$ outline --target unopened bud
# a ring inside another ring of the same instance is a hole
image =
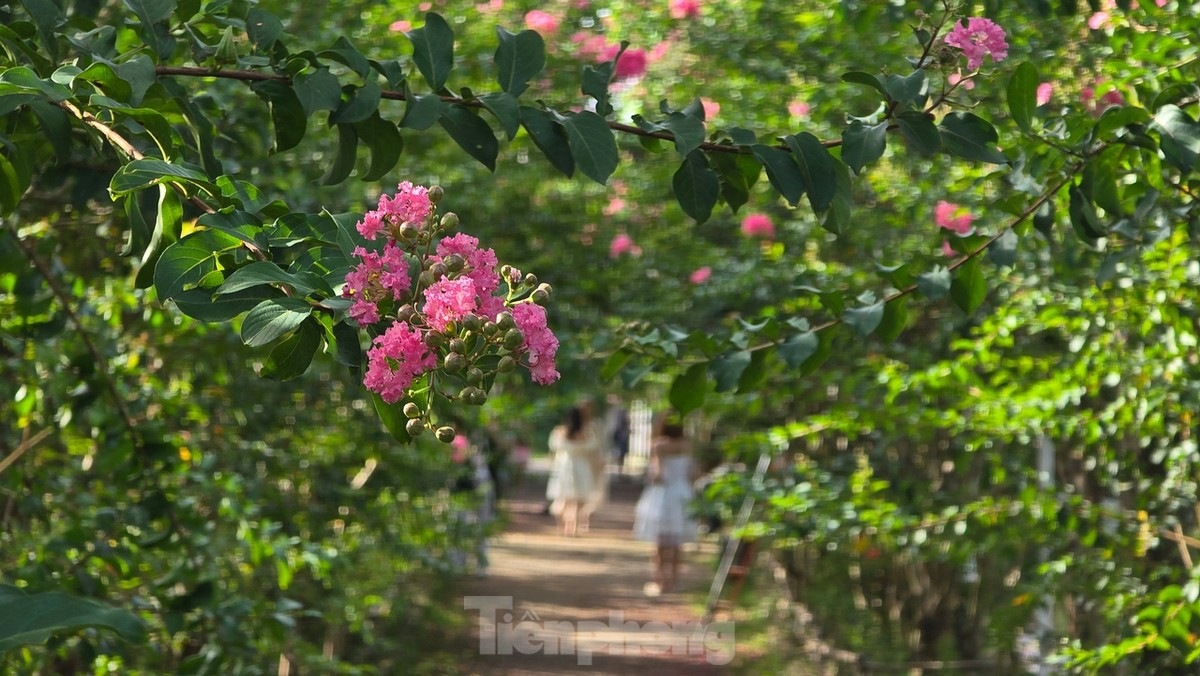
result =
[[[397,310],[396,315],[401,322],[408,322],[416,312],[415,308],[411,304],[406,304]]]
[[[484,374],[482,370],[476,367],[473,367],[467,370],[466,378],[468,382],[474,385],[478,385],[482,383],[484,378]]]
[[[443,262],[448,271],[453,272],[457,272],[463,269],[466,263],[465,259],[460,254],[451,254],[444,259]]]
[[[455,431],[452,427],[446,426],[438,428],[435,433],[437,439],[442,442],[447,444],[453,441],[457,435]]]
[[[421,415],[421,410],[414,402],[407,402],[402,409],[405,417],[412,419],[419,418]]]
[[[435,276],[433,275],[431,271],[427,270],[419,274],[419,281],[420,285],[425,287],[432,286],[436,280]]]
[[[406,240],[416,237],[420,231],[418,226],[408,222],[404,222],[399,226],[399,237]]]
[[[483,325],[482,329],[483,333],[486,337],[491,338],[495,336],[499,330],[498,325],[494,322],[489,321]]]
[[[511,350],[519,349],[524,342],[524,334],[518,329],[514,328],[507,331],[504,337],[503,344],[504,347]]]
[[[538,281],[537,277],[532,273],[527,273],[524,278],[524,284],[529,286],[533,286],[537,285]]]
[[[427,193],[429,200],[432,204],[436,204],[441,201],[444,195],[444,189],[440,186],[437,185],[430,187]]]
[[[497,367],[498,371],[505,373],[511,372],[515,369],[517,362],[513,357],[506,355],[499,360]]]
[[[464,327],[470,332],[476,332],[481,330],[483,321],[478,315],[472,314],[468,314],[463,318],[462,323]],[[465,338],[469,338],[469,336],[465,336]]]
[[[431,331],[426,334],[424,341],[427,346],[431,348],[436,349],[442,346],[446,343],[446,337],[443,333],[435,331]]]
[[[499,328],[506,331],[510,329],[515,328],[516,324],[511,312],[503,312],[498,315],[496,322]]]
[[[441,262],[435,264],[430,268],[430,272],[432,273],[435,278],[439,278],[443,277],[447,274],[448,270],[447,266]]]
[[[533,291],[530,297],[535,304],[542,305],[549,300],[549,293],[540,287]]]
[[[487,402],[487,394],[482,389],[474,388],[474,390],[467,401],[468,404],[477,406],[482,405]]]
[[[406,432],[411,436],[414,437],[418,436],[425,428],[423,421],[415,418],[407,421],[405,428]]]
[[[509,278],[512,270],[512,265],[505,264],[500,267],[499,272],[502,278],[507,279]]]
[[[467,365],[467,359],[462,354],[456,353],[451,353],[445,358],[444,366],[447,371],[456,372],[463,370]]]
[[[455,338],[450,341],[449,347],[452,353],[465,354],[466,352],[466,342],[460,338]]]
[[[459,217],[454,212],[448,212],[443,215],[440,221],[441,227],[446,230],[451,230],[459,225]]]

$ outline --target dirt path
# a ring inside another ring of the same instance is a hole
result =
[[[631,478],[612,481],[610,501],[592,518],[590,532],[572,539],[557,534],[553,517],[542,514],[545,475],[531,473],[502,504],[510,526],[492,541],[489,576],[467,582],[463,600],[480,618],[475,624],[474,659],[464,673],[540,676],[546,674],[724,674],[721,664],[733,657],[733,635],[722,625],[699,626],[704,594],[710,585],[716,545],[712,543],[690,544],[684,553],[685,564],[679,591],[653,598],[643,593],[650,574],[651,545],[631,539],[634,506],[642,486]]]

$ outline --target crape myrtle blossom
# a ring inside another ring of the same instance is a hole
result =
[[[975,217],[969,213],[958,214],[961,208],[957,205],[943,200],[938,202],[935,208],[935,222],[940,227],[960,235],[964,235],[970,232]]]
[[[697,285],[705,283],[711,276],[713,270],[708,266],[704,266],[691,273],[689,280],[691,283]]]
[[[496,373],[524,366],[539,385],[553,383],[559,376],[555,363],[558,342],[547,325],[545,309],[539,304],[548,301],[550,287],[510,266],[500,266],[494,250],[480,246],[478,239],[465,233],[448,234],[459,222],[452,212],[438,217],[434,207],[442,197],[442,189],[414,185],[407,181],[398,185],[396,194],[381,196],[378,205],[357,223],[357,230],[367,240],[384,239],[382,248],[358,246],[351,252],[355,263],[346,276],[342,296],[352,301],[347,315],[362,327],[372,326],[374,338],[366,356],[365,386],[389,404],[404,400],[420,378],[430,376],[421,384],[444,398],[479,405],[486,399],[485,384]],[[406,431],[414,436],[427,426],[424,412],[411,401],[405,406]],[[456,376],[451,381],[468,385],[456,393],[437,390],[443,374]],[[453,428],[438,428],[437,437],[446,442],[454,437]]]
[[[775,235],[775,230],[774,225],[770,217],[764,214],[758,213],[754,213],[746,216],[741,223],[741,230],[743,234],[748,237],[760,237],[766,239],[773,239]]]
[[[967,65],[970,70],[976,70],[982,67],[984,56],[990,56],[994,64],[1006,59],[1008,47],[1004,30],[992,21],[981,17],[970,17],[966,24],[956,23],[954,27],[945,37],[945,44],[961,49],[967,58]]]

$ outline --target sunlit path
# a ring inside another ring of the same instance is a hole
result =
[[[642,487],[632,479],[613,482],[609,503],[592,518],[590,532],[573,539],[557,534],[553,517],[542,514],[545,475],[534,472],[503,504],[509,516],[509,529],[492,541],[490,576],[467,583],[463,599],[479,609],[472,649],[486,653],[473,661],[465,673],[528,675],[572,673],[617,674],[725,674],[719,663],[729,662],[735,636],[722,626],[701,627],[697,593],[706,590],[711,578],[711,562],[717,548],[711,542],[691,546],[685,553],[687,564],[679,591],[652,599],[642,589],[649,578],[651,545],[630,539],[634,505]]]

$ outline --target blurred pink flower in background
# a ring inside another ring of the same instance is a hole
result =
[[[698,17],[700,12],[700,3],[696,0],[670,0],[669,4],[669,8],[672,18],[679,19],[689,19]]]
[[[943,200],[938,202],[935,208],[935,221],[938,226],[961,235],[968,233],[971,229],[974,217],[971,213],[958,214],[960,206]]]
[[[719,103],[707,97],[701,97],[701,101],[703,108],[706,120],[713,120],[719,115],[721,108]]]
[[[610,245],[610,257],[615,259],[627,253],[633,256],[640,256],[640,250],[635,244],[632,238],[628,234],[622,233],[615,236]]]
[[[775,230],[773,222],[769,216],[759,213],[754,213],[746,216],[741,223],[741,230],[744,235],[748,237],[761,237],[765,239],[773,239],[775,235]]]
[[[1097,117],[1110,107],[1115,106],[1122,106],[1126,104],[1126,100],[1121,92],[1114,88],[1108,88],[1097,100],[1096,89],[1103,85],[1103,81],[1098,81],[1095,86],[1085,86],[1081,91],[1080,99],[1085,108]]]
[[[942,252],[944,256],[951,257],[955,257],[960,255],[958,251],[953,248],[949,241],[944,240],[942,247]]]
[[[610,201],[605,207],[603,211],[604,215],[608,216],[612,216],[625,210],[626,206],[626,202],[622,198],[614,197]]]
[[[1093,13],[1087,22],[1087,24],[1091,30],[1098,30],[1107,27],[1111,24],[1111,18],[1109,12],[1104,10]]]
[[[406,33],[412,30],[412,25],[410,21],[405,21],[396,21],[389,25],[389,30],[396,32],[402,32]]]
[[[486,2],[475,5],[478,12],[485,13],[500,11],[503,7],[503,0],[490,0]]]
[[[810,106],[805,102],[798,100],[792,100],[787,107],[790,115],[797,118],[804,118],[808,116],[810,112]]]
[[[654,63],[665,57],[674,44],[669,40],[663,40],[654,46],[648,54],[648,63]]]
[[[552,15],[542,10],[531,10],[525,16],[525,23],[527,27],[544,35],[553,35],[559,29],[559,19]]]
[[[711,276],[712,271],[710,266],[705,266],[696,270],[690,275],[689,280],[692,284],[702,284],[708,280]]]
[[[960,72],[956,72],[949,75],[947,79],[950,86],[960,85],[962,89],[971,90],[975,88],[975,84],[973,80],[969,79],[964,79]]]
[[[614,72],[614,79],[618,80],[629,79],[639,77],[645,73],[647,65],[647,54],[644,49],[634,48],[627,48],[616,61]],[[620,49],[620,45],[609,45],[598,55],[597,60],[602,62],[610,60],[616,56]]]
[[[1036,102],[1038,106],[1047,104],[1051,99],[1053,92],[1053,85],[1047,82],[1039,84],[1036,93]]]

